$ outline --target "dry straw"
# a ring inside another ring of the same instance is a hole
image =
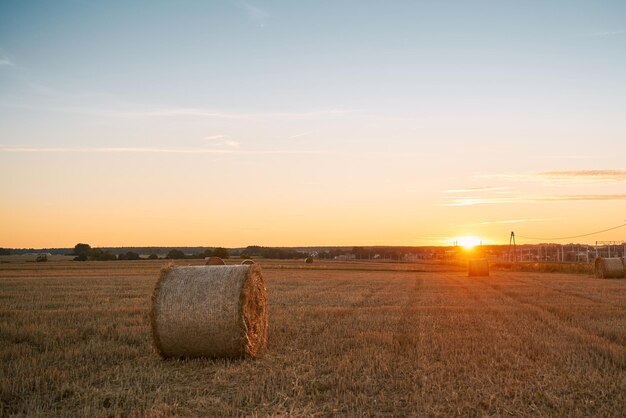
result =
[[[595,278],[625,278],[625,267],[624,260],[620,258],[605,258],[599,257],[595,259],[594,266]]]
[[[205,265],[225,265],[225,262],[219,257],[208,257],[206,261]]]
[[[241,262],[241,265],[251,265],[256,263],[252,260],[250,259],[246,259]]]
[[[307,264],[313,263],[313,259],[312,257],[308,257],[304,259],[305,263],[309,263]]]
[[[268,311],[265,287],[260,267],[256,265],[233,265],[231,266],[195,266],[177,267],[169,266],[163,269],[152,296],[152,305],[150,314],[153,339],[156,349],[163,358],[178,357],[224,357],[228,358],[243,357],[255,358],[262,354],[266,346],[268,326]]]
[[[489,268],[489,264],[487,259],[469,259],[468,262],[468,277],[483,276],[489,276],[490,274]]]

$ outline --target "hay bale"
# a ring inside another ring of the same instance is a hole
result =
[[[152,296],[152,304],[150,316],[153,339],[156,349],[163,358],[178,357],[247,357],[254,358],[262,354],[266,345],[268,325],[268,313],[266,292],[260,266],[255,265],[247,266],[234,265],[230,266],[193,266],[177,267],[169,266],[163,269]]]
[[[256,263],[252,260],[250,259],[246,259],[241,262],[241,265],[252,265]]]
[[[219,257],[208,257],[206,260],[205,265],[225,265],[225,262]]]
[[[303,261],[308,264],[313,263],[313,259],[312,257],[308,257]]]
[[[468,277],[486,276],[490,275],[488,259],[469,259],[468,262]]]
[[[596,278],[625,278],[625,265],[623,259],[619,258],[609,258],[597,257],[594,262],[594,272]]]

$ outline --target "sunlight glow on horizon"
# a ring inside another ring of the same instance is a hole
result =
[[[482,241],[480,237],[474,236],[462,236],[455,239],[458,244],[466,249],[472,249],[477,246],[482,245]]]

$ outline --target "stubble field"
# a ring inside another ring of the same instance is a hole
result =
[[[626,403],[626,280],[598,280],[586,275],[497,272],[486,278],[467,278],[459,268],[418,264],[328,262],[311,264],[274,261],[262,262],[270,306],[270,329],[267,355],[260,360],[160,360],[152,346],[148,318],[151,291],[163,262],[74,262],[22,263],[14,261],[0,265],[0,416],[165,416],[284,415],[495,416],[624,416]]]

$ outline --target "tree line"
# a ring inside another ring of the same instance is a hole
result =
[[[259,257],[271,259],[295,259],[308,257],[309,255],[305,253],[295,250],[287,248],[264,247],[260,246],[248,246],[239,254],[245,257]]]
[[[241,258],[249,258],[256,257],[272,259],[295,259],[308,257],[309,254],[299,251],[287,248],[282,248],[255,246],[249,246],[242,250],[229,250],[220,246],[213,249],[206,249],[200,252],[188,254],[179,249],[171,249],[163,258],[155,253],[142,257],[139,253],[132,251],[128,251],[124,253],[114,254],[112,251],[99,248],[94,248],[85,243],[80,243],[75,245],[71,254],[75,261],[101,261],[124,260],[157,259],[203,259],[207,257],[219,257],[226,260],[232,256],[237,256]]]
[[[186,254],[182,251],[178,249],[171,249],[164,258],[155,253],[150,254],[146,257],[142,257],[139,253],[132,251],[128,251],[124,253],[115,254],[109,250],[105,250],[100,248],[92,248],[89,244],[83,243],[77,243],[70,255],[74,256],[74,261],[102,261],[125,260],[137,260],[146,259],[151,260],[163,258],[168,259],[205,259],[203,258],[214,256],[226,259],[230,257],[229,251],[221,246],[214,249],[207,249],[202,252],[190,254]]]

